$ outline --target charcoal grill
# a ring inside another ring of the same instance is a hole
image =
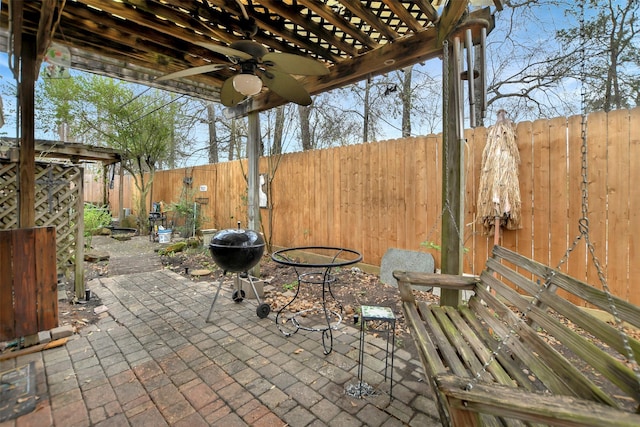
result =
[[[265,242],[261,235],[255,231],[242,229],[239,221],[237,229],[228,229],[220,231],[214,235],[209,246],[209,250],[214,262],[222,269],[225,276],[228,272],[237,273],[237,283],[240,283],[240,277],[247,277],[258,304],[256,313],[259,318],[266,318],[270,312],[270,305],[261,301],[253,281],[253,277],[249,274],[249,270],[258,264],[264,252]],[[232,300],[237,303],[242,302],[246,295],[244,289],[235,289],[232,294]],[[219,281],[217,290],[206,321],[209,322],[223,282]]]

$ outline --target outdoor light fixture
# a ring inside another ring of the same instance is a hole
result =
[[[262,82],[260,78],[254,74],[248,74],[243,73],[236,75],[233,79],[233,86],[235,90],[242,94],[246,96],[252,96],[257,94],[261,91],[262,87]]]

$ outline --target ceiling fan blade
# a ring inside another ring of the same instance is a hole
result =
[[[157,81],[161,81],[174,79],[199,74],[211,72],[216,71],[222,69],[226,67],[226,65],[218,64],[210,64],[208,65],[190,68],[180,71],[161,76],[155,79]]]
[[[325,75],[329,73],[329,71],[324,64],[314,59],[292,54],[284,53],[272,52],[265,54],[262,58],[263,64],[269,66],[269,63],[272,63],[274,68],[278,71],[290,74],[299,75]]]
[[[290,75],[276,70],[270,69],[269,71],[261,73],[261,77],[266,86],[271,90],[288,101],[290,101],[300,105],[306,106],[310,105],[312,101],[308,93],[302,84],[296,79]]]
[[[233,76],[224,81],[220,94],[222,104],[227,107],[232,107],[236,105],[245,99],[245,95],[244,95],[234,89],[233,84]]]
[[[232,58],[236,58],[244,60],[252,59],[252,55],[249,54],[240,50],[229,47],[217,45],[212,43],[195,43],[198,45],[214,52],[219,53],[228,57]]]

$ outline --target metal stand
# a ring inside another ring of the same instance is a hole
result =
[[[286,305],[279,310],[276,316],[276,324],[279,330],[287,337],[293,335],[300,329],[315,332],[321,332],[324,354],[328,354],[332,351],[333,343],[333,337],[332,330],[336,330],[342,321],[343,307],[341,303],[336,299],[331,289],[331,284],[336,280],[334,276],[330,274],[330,267],[323,272],[316,272],[306,273],[298,275],[298,283],[295,295]],[[302,283],[311,284],[322,284],[322,299],[321,306],[300,311],[294,314],[289,319],[294,327],[293,332],[289,332],[282,328],[280,321],[280,317],[284,310],[296,300]],[[301,324],[299,318],[305,316],[311,313],[317,313],[324,317],[327,326],[319,327],[310,327]],[[327,294],[329,294],[339,308],[339,312],[330,310],[327,306]],[[332,323],[332,317],[338,319]]]
[[[392,310],[388,307],[374,306],[361,306],[359,359],[358,374],[360,393],[361,398],[363,394],[363,365],[366,321],[374,321],[383,322],[387,324],[386,331],[387,335],[386,348],[384,379],[386,383],[387,377],[388,364],[389,356],[389,342],[391,339],[391,355],[390,380],[390,389],[389,394],[392,401],[393,379],[394,353],[395,347],[395,332],[396,318]]]
[[[252,290],[258,303],[256,313],[259,318],[266,318],[269,314],[271,309],[270,305],[261,301],[253,281],[253,277],[246,272],[243,273],[237,272],[238,281],[236,282],[240,283],[240,278],[245,277],[249,280]],[[219,280],[217,290],[206,320],[207,323],[212,323],[211,317],[222,286],[222,280]],[[246,295],[244,290],[240,289],[235,289],[232,294],[232,300],[237,303],[239,303],[243,301]]]
[[[167,218],[165,213],[155,212],[150,213],[148,218],[149,220],[149,237],[152,242],[158,240],[158,225],[160,225],[166,229],[167,225]]]
[[[343,306],[335,297],[331,289],[331,285],[336,282],[336,278],[331,273],[331,269],[355,264],[361,260],[362,256],[359,252],[349,249],[334,247],[309,246],[285,249],[277,251],[272,254],[272,259],[281,264],[294,267],[298,280],[295,296],[288,303],[279,310],[276,316],[276,327],[287,337],[291,336],[301,329],[314,332],[321,332],[324,355],[331,353],[333,346],[333,330],[337,329],[342,320]],[[321,306],[298,312],[281,322],[280,317],[287,308],[297,299],[302,284],[322,285]],[[317,253],[330,253],[329,261],[318,263],[307,263],[293,260],[289,257],[293,251],[306,251]],[[326,326],[318,327],[312,327],[301,325],[299,318],[312,312],[324,317],[323,322],[326,322]],[[327,308],[328,296],[330,296],[339,308],[339,312]],[[282,326],[290,320],[294,328],[292,331],[288,331]],[[314,272],[298,273],[298,268],[314,268]],[[351,257],[349,259],[338,259],[339,256]],[[332,322],[332,317],[335,317],[336,321]]]

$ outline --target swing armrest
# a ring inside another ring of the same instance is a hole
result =
[[[439,390],[446,398],[453,425],[463,425],[468,426],[479,425],[478,413],[548,424],[561,424],[565,426],[589,426],[600,427],[604,425],[620,427],[640,425],[640,415],[621,411],[615,408],[588,400],[566,396],[529,392],[519,388],[515,388],[497,384],[487,384],[477,383],[468,378],[464,378],[452,375],[436,376],[435,381]],[[468,384],[472,385],[469,390]]]
[[[412,289],[420,291],[427,291],[434,287],[443,289],[462,290],[473,290],[476,285],[480,283],[480,278],[476,276],[467,276],[447,274],[441,274],[414,272],[409,272],[396,270],[392,274],[399,284],[404,283],[408,284]]]

